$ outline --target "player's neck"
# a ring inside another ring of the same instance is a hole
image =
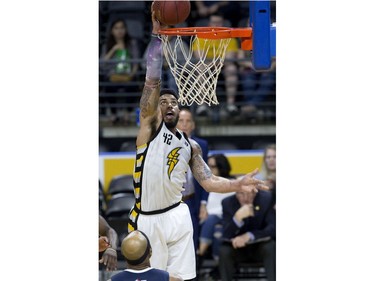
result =
[[[169,131],[171,131],[175,136],[177,131],[176,126],[172,127],[173,126],[167,126],[169,125],[165,123],[165,125]]]
[[[137,270],[141,270],[151,267],[149,262],[145,263],[147,262],[143,263],[142,263],[138,265],[129,265],[128,263],[128,268],[130,269]]]

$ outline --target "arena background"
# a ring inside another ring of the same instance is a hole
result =
[[[12,43],[2,45],[2,77],[1,114],[2,141],[1,152],[3,199],[1,206],[2,223],[6,230],[0,234],[2,241],[12,241],[2,244],[3,260],[2,279],[27,279],[50,280],[52,275],[55,280],[98,280],[97,237],[98,124],[97,96],[98,80],[98,2],[68,1],[7,1],[2,4],[4,13],[0,19],[2,37]],[[283,191],[278,193],[278,263],[277,280],[375,280],[371,258],[365,258],[375,250],[372,238],[375,234],[371,222],[373,200],[371,183],[374,135],[372,131],[373,105],[371,93],[375,92],[370,66],[374,65],[372,32],[372,11],[363,2],[324,1],[278,1],[278,26],[277,53],[278,59],[277,112],[278,182]],[[348,222],[354,222],[359,227],[348,227]],[[19,72],[23,64],[25,72]]]

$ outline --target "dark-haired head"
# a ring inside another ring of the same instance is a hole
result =
[[[162,89],[160,92],[160,97],[163,95],[168,94],[173,95],[178,101],[178,94],[172,89]]]
[[[224,154],[214,154],[210,156],[209,155],[208,159],[213,158],[215,159],[216,165],[217,168],[221,177],[230,178],[231,176],[230,174],[231,170],[231,166],[227,158]]]
[[[115,19],[111,22],[110,27],[108,31],[106,45],[106,50],[109,51],[113,46],[117,44],[117,42],[116,38],[114,34],[116,32],[121,34],[123,28],[124,30],[124,36],[120,39],[124,42],[124,46],[128,46],[130,43],[130,39],[131,39],[129,35],[127,26],[125,21],[121,18],[116,18],[118,19]]]

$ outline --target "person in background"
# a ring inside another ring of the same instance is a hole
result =
[[[206,1],[196,0],[198,1],[194,1],[196,10],[198,15],[198,18],[205,18],[217,13],[222,13],[230,22],[232,26],[237,26],[238,22],[240,18],[239,16],[240,12],[240,5],[236,2],[238,1]]]
[[[208,197],[208,193],[194,178],[190,169],[189,169],[187,173],[187,180],[184,186],[185,190],[181,193],[183,194],[182,200],[188,205],[192,219],[194,232],[193,237],[195,249],[196,251],[198,248],[198,241],[200,230],[200,221],[203,220],[207,213],[206,206]],[[207,163],[208,149],[208,144],[206,140],[197,137],[194,133],[196,127],[194,119],[192,114],[190,110],[186,108],[181,108],[177,125],[177,128],[185,133],[190,138],[196,141],[200,146],[202,150],[202,156],[203,160]]]
[[[106,73],[107,80],[112,82],[121,83],[126,83],[130,81],[136,81],[136,75],[139,68],[139,64],[133,60],[140,58],[140,47],[138,41],[130,37],[126,23],[123,19],[115,19],[110,26],[106,42],[103,47],[102,52],[101,59],[105,62],[102,66],[102,70]],[[120,86],[116,86],[106,87],[104,91],[114,93],[122,92],[125,90],[134,90],[134,87],[130,87],[129,85],[122,85]],[[124,99],[109,98],[108,102],[114,103],[118,102],[125,103],[130,103],[134,101],[128,97]],[[111,120],[114,124],[119,121],[119,116],[117,116],[117,110],[110,108],[111,114]],[[127,112],[123,117],[125,121],[129,119]],[[132,108],[128,106],[127,111],[132,110]]]
[[[256,178],[266,181],[270,181],[269,184],[270,187],[275,181],[276,183],[276,145],[274,144],[268,144],[264,149],[263,159],[262,164],[260,171],[256,176]]]
[[[219,256],[219,270],[222,281],[232,281],[235,270],[235,265],[241,262],[262,262],[266,271],[267,281],[276,281],[276,211],[273,204],[272,192],[259,190],[259,192],[253,192],[249,193],[239,192],[222,200],[223,214],[223,241],[220,247]]]
[[[264,152],[262,165],[260,173],[259,173],[255,176],[256,178],[264,180],[267,186],[269,186],[273,199],[273,204],[275,209],[276,207],[276,145],[274,144],[269,144],[264,148]]]
[[[132,281],[136,280],[159,281],[183,281],[183,279],[176,275],[171,274],[164,270],[156,269],[151,267],[150,262],[150,258],[152,254],[152,249],[148,237],[141,231],[135,230],[126,236],[123,240],[121,244],[121,251],[124,257],[127,264],[127,268],[123,271],[112,276],[108,281]]]
[[[199,0],[194,2],[197,8],[197,9],[199,16],[203,18],[211,15],[218,12],[220,10],[218,9],[225,8],[229,3],[229,1],[201,1]]]
[[[222,230],[222,200],[227,197],[232,195],[235,193],[223,193],[209,192],[206,212],[201,221],[201,230],[199,239],[198,260],[198,268],[200,267],[206,254],[208,249],[211,247],[212,256],[216,263],[215,266],[218,266],[219,254],[219,246],[221,242]],[[208,165],[214,175],[230,179],[235,178],[230,175],[231,170],[231,166],[227,158],[224,154],[214,154],[208,157]],[[214,270],[215,274],[216,270]]]
[[[225,83],[226,101],[226,111],[231,115],[235,115],[239,113],[237,106],[235,105],[237,89],[238,81],[237,64],[233,61],[237,56],[239,48],[238,43],[236,39],[232,38],[226,50],[224,64],[222,71],[220,74],[218,79],[220,80],[223,74]],[[224,23],[224,16],[218,13],[210,15],[208,25],[211,27],[222,27]],[[193,46],[193,54],[195,58],[199,58],[200,54],[199,50],[203,50],[201,49],[208,44],[205,39],[199,39],[194,41]],[[214,51],[217,47],[221,40],[211,40],[209,43],[209,49],[207,53],[207,59],[213,58],[215,53]],[[204,104],[197,107],[196,114],[201,115],[207,114],[208,106]]]
[[[238,71],[241,83],[244,103],[241,107],[241,114],[246,118],[252,118],[259,119],[264,117],[266,111],[274,110],[264,105],[267,101],[275,102],[276,80],[276,60],[273,58],[270,69],[263,71],[255,71],[251,58],[251,51],[245,51],[239,48],[238,53],[238,64],[239,66]]]
[[[101,260],[100,258],[99,262],[105,265],[107,271],[112,271],[117,269],[117,252],[118,236],[116,232],[106,221],[103,216],[99,215],[99,252],[102,253]]]
[[[105,215],[105,211],[107,207],[106,204],[105,195],[104,193],[103,186],[100,179],[99,180],[99,198],[98,196],[99,202],[99,215],[103,216]]]

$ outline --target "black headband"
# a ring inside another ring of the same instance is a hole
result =
[[[141,263],[145,260],[148,255],[150,251],[151,245],[150,247],[150,242],[147,236],[142,231],[138,230],[137,231],[139,232],[146,238],[147,242],[147,246],[145,251],[143,255],[139,258],[135,260],[132,260],[126,259],[128,263],[128,264],[133,265],[137,265]]]
[[[167,94],[173,95],[177,100],[178,98],[178,94],[172,89],[162,89],[160,92],[160,96]]]

